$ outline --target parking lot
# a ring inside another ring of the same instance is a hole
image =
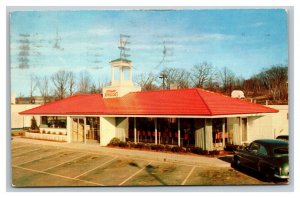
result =
[[[107,152],[100,149],[95,151],[88,150],[81,146],[80,149],[71,147],[62,143],[58,143],[51,145],[35,140],[19,141],[15,138],[12,142],[12,150],[11,154],[12,164],[12,180],[13,186],[19,187],[40,186],[148,186],[171,185],[211,185],[262,184],[274,184],[271,182],[265,182],[252,175],[231,168],[229,163],[223,161],[217,158],[213,159],[206,157],[190,156],[194,159],[198,159],[199,163],[189,163],[185,161],[158,160],[157,158],[150,159],[153,152],[148,152],[150,157],[131,156],[115,153]],[[201,163],[205,161],[210,163]],[[125,152],[131,152],[130,150]]]

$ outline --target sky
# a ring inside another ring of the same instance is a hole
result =
[[[109,82],[111,77],[110,61],[119,58],[120,53],[118,49],[120,34],[130,35],[129,43],[126,47],[130,49],[127,53],[131,56],[129,58],[133,63],[133,76],[146,72],[158,72],[166,67],[184,68],[190,71],[194,65],[205,61],[220,69],[226,67],[232,70],[237,76],[247,78],[275,64],[288,64],[288,39],[287,12],[282,9],[247,9],[225,10],[220,9],[216,10],[116,10],[46,11],[18,11],[10,13],[10,41],[11,93],[28,96],[30,91],[30,76],[49,76],[62,69],[73,72],[77,75],[83,71],[88,71],[92,80],[96,83]],[[38,96],[38,91],[34,94]]]

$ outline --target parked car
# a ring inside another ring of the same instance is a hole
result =
[[[232,167],[243,166],[254,170],[262,174],[265,178],[270,180],[274,178],[287,179],[289,178],[289,172],[288,149],[288,143],[287,141],[272,139],[267,139],[263,140],[257,140],[253,141],[250,145],[240,150],[234,151],[234,154],[232,162]]]
[[[280,135],[275,138],[277,139],[288,141],[289,140],[289,136],[287,135]]]

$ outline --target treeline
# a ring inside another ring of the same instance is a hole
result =
[[[202,63],[194,65],[191,70],[180,68],[167,67],[157,73],[141,73],[135,76],[134,80],[137,85],[141,86],[143,90],[169,89],[184,88],[202,88],[223,94],[230,95],[233,90],[242,90],[247,98],[260,99],[268,100],[274,104],[278,104],[287,103],[288,97],[288,67],[285,65],[275,65],[265,69],[247,79],[237,76],[232,70],[227,67],[219,69],[206,62],[202,62]],[[103,87],[109,84],[109,82],[101,82],[100,80],[96,83],[91,79],[91,75],[87,71],[83,71],[76,75],[71,71],[60,70],[49,77],[45,76],[31,76],[30,91],[30,97],[33,97],[34,92],[43,97],[45,103],[51,97],[57,100],[76,94],[101,93]]]
[[[51,101],[49,98],[54,98],[54,100],[58,100],[77,94],[102,93],[102,87],[109,83],[104,84],[100,82],[96,83],[92,80],[89,72],[85,71],[80,72],[79,75],[76,75],[71,71],[60,70],[49,77],[47,76],[36,76],[32,75],[30,79],[30,98],[34,97],[34,93],[37,93],[43,98],[44,102]]]
[[[136,76],[135,79],[136,84],[142,87],[142,90],[147,90],[181,88],[202,88],[216,92],[222,93],[228,95],[230,95],[233,90],[242,90],[248,98],[269,100],[271,103],[278,104],[287,103],[288,97],[288,67],[285,65],[275,65],[265,69],[249,78],[250,79],[245,79],[236,75],[232,70],[226,67],[219,69],[206,62],[204,62],[193,66],[192,70],[188,70],[183,68],[171,68],[171,67],[163,69],[160,73],[143,73]]]

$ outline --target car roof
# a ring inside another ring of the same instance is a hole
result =
[[[261,139],[259,140],[255,140],[254,142],[267,146],[273,146],[271,147],[276,146],[274,147],[282,146],[286,147],[288,146],[288,142],[284,141],[285,140],[275,139]]]

